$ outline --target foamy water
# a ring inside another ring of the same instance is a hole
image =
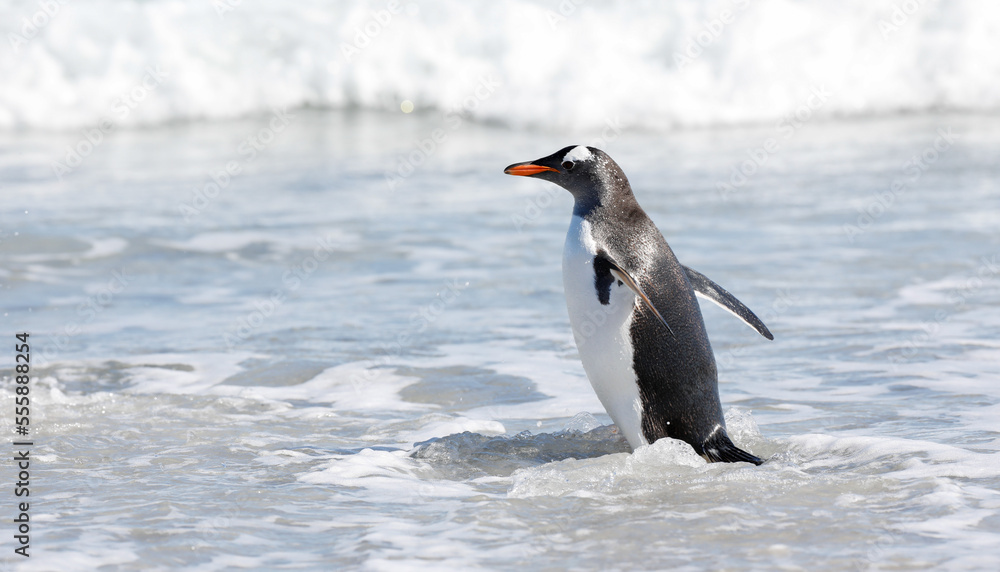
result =
[[[727,287],[765,320],[776,338],[768,342],[713,305],[703,309],[720,370],[720,391],[736,443],[770,460],[762,466],[706,463],[681,442],[665,440],[631,453],[603,412],[581,369],[565,312],[559,264],[572,201],[562,189],[502,175],[503,167],[578,142],[561,136],[464,122],[404,178],[398,170],[430,134],[449,125],[443,113],[299,112],[252,161],[238,147],[270,124],[270,114],[227,123],[182,125],[115,133],[60,182],[50,168],[75,134],[34,132],[0,138],[4,200],[0,245],[5,335],[30,330],[34,347],[33,556],[28,564],[5,554],[5,563],[18,570],[433,569],[491,568],[678,569],[762,568],[849,569],[903,568],[994,569],[999,559],[1000,465],[997,432],[1000,303],[996,189],[999,123],[991,116],[940,115],[805,124],[787,139],[771,125],[654,135],[628,131],[605,143],[681,260]],[[741,183],[734,171],[771,137],[782,146]],[[241,167],[217,193],[209,186],[233,160]],[[2,426],[13,429],[10,407],[2,407]]]
[[[618,126],[664,131],[676,127],[791,121],[808,113],[833,117],[934,110],[995,111],[1000,107],[1000,55],[994,39],[1000,34],[1000,6],[984,0],[854,0],[838,2],[770,0],[688,0],[665,3],[609,3],[570,1],[302,1],[285,7],[258,0],[178,3],[169,1],[51,0],[48,11],[35,2],[0,1],[0,29],[6,45],[0,52],[0,129],[70,130],[124,127],[271,113],[272,108],[399,109],[402,101],[409,100],[417,111],[429,110],[501,124],[559,129],[576,133]]]

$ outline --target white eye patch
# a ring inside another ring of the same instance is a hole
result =
[[[577,146],[572,149],[564,156],[563,161],[569,161],[576,162],[585,161],[591,158],[592,154],[586,146]]]

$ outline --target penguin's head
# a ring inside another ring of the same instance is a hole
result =
[[[537,178],[557,184],[572,193],[578,205],[595,206],[607,201],[612,193],[624,191],[631,193],[626,177],[618,165],[604,152],[595,148],[581,145],[566,147],[549,156],[532,161],[518,163],[508,166],[503,172],[507,174]]]

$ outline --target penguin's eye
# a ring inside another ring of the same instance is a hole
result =
[[[567,160],[567,161],[562,162],[561,166],[566,170],[569,171],[573,169],[575,165],[576,164],[572,161]]]

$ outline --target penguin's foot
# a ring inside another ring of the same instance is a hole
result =
[[[757,465],[761,465],[764,460],[752,454],[738,448],[730,439],[724,429],[716,430],[703,444],[703,456],[710,462],[748,462]]]

